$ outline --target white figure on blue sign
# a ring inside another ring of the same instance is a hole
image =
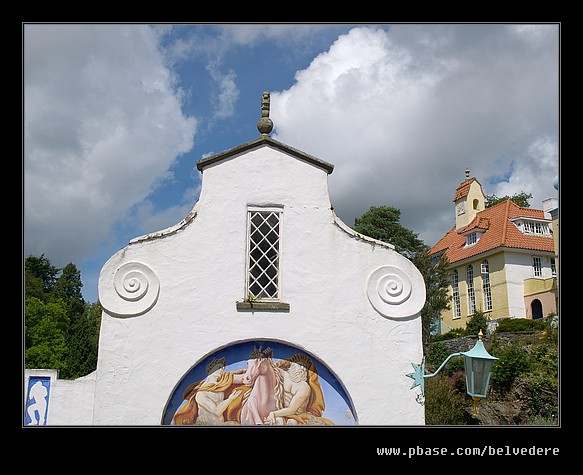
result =
[[[30,389],[29,394],[29,400],[34,399],[34,403],[28,405],[27,412],[31,420],[27,425],[45,425],[45,417],[47,405],[46,398],[48,394],[47,388],[43,385],[41,381],[37,381]]]

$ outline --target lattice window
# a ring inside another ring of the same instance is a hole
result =
[[[280,300],[280,239],[281,209],[265,208],[248,209],[248,251],[247,274],[247,297],[254,299],[259,298],[265,300]]]

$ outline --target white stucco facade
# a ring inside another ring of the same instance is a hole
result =
[[[538,279],[540,280],[551,279],[553,275],[549,256],[543,255],[539,252],[525,250],[517,252],[506,251],[504,255],[505,261],[505,272],[508,296],[509,317],[522,318],[528,316],[528,310],[525,306],[525,291],[524,282],[528,279]],[[533,264],[533,257],[535,256],[541,259],[541,275],[537,277],[534,275]]]
[[[105,263],[99,279],[99,299],[104,308],[97,369],[94,375],[93,419],[83,416],[77,423],[97,425],[161,425],[168,401],[183,376],[209,354],[235,343],[254,340],[284,342],[310,354],[328,367],[348,393],[358,425],[424,425],[424,407],[417,400],[419,388],[411,389],[412,380],[406,376],[422,358],[421,323],[420,312],[426,298],[423,278],[413,264],[388,245],[357,234],[340,221],[333,211],[328,192],[328,175],[333,168],[262,134],[259,139],[198,164],[203,173],[200,197],[189,216],[174,227],[133,240]],[[290,308],[242,308],[236,304],[246,299],[247,213],[249,207],[274,207],[281,210],[280,253],[280,300]]]

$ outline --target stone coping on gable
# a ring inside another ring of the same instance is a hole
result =
[[[248,150],[252,149],[265,144],[268,144],[291,155],[324,169],[330,175],[334,169],[334,165],[319,159],[283,143],[273,139],[268,135],[262,135],[254,140],[200,160],[196,163],[197,169],[202,172],[205,167]]]

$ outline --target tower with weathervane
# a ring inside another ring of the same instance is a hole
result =
[[[456,328],[465,329],[468,322],[477,312],[481,312],[495,325],[497,320],[503,318],[520,318],[539,319],[556,315],[558,298],[555,241],[551,215],[546,208],[557,200],[550,198],[544,209],[518,206],[510,198],[486,208],[484,195],[481,184],[466,168],[465,179],[456,188],[453,200],[455,212],[455,224],[430,250],[430,254],[436,257],[443,254],[447,257],[450,282],[448,290],[451,301],[450,308],[443,311],[440,316],[441,332],[445,333]]]

